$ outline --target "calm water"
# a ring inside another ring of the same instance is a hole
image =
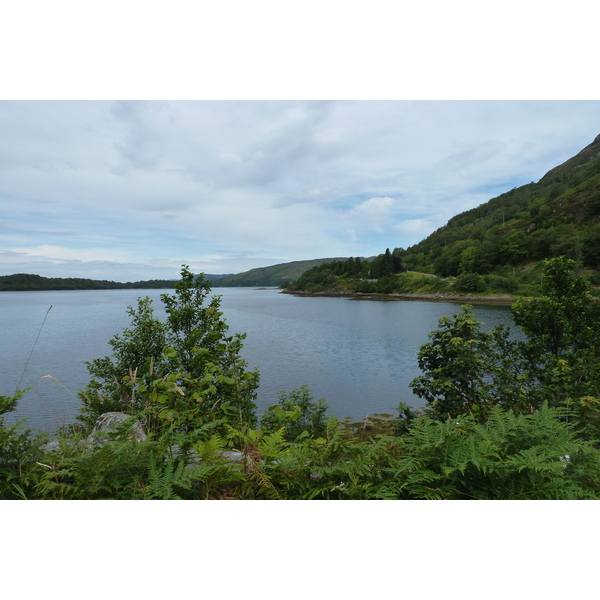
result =
[[[257,404],[259,413],[278,401],[277,392],[307,385],[317,398],[326,398],[330,414],[359,420],[373,413],[394,413],[400,401],[419,407],[422,401],[411,393],[409,382],[419,374],[417,355],[420,346],[428,340],[428,333],[436,328],[440,317],[457,313],[461,307],[451,303],[355,301],[350,299],[297,297],[279,293],[276,289],[260,290],[249,288],[216,288],[214,292],[222,296],[222,308],[231,332],[247,333],[242,354],[252,369],[259,368],[261,380]],[[53,429],[60,424],[74,422],[80,403],[76,393],[90,381],[85,362],[110,354],[109,338],[131,324],[125,310],[128,305],[136,305],[138,296],[153,298],[156,316],[164,316],[160,295],[165,290],[111,290],[103,291],[0,292],[0,394],[11,395],[21,379],[20,387],[32,388],[22,399],[17,411],[5,419],[9,422],[26,417],[33,428]],[[475,313],[488,329],[497,324],[513,325],[510,309],[499,306],[475,306]],[[39,337],[28,364],[26,364],[39,332]]]

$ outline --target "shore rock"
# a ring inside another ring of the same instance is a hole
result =
[[[89,449],[95,447],[102,447],[112,441],[108,434],[116,431],[121,424],[131,418],[131,416],[121,412],[108,412],[102,414],[97,420],[92,432],[84,439],[76,443],[77,447],[84,447]],[[145,440],[147,436],[140,422],[135,420],[131,428],[131,435],[136,442],[141,442]],[[56,452],[60,450],[60,444],[58,440],[52,440],[41,446],[41,450],[46,453]]]
[[[103,414],[97,419],[95,427],[87,438],[79,443],[80,445],[91,446],[96,446],[100,447],[105,445],[111,441],[108,434],[117,430],[121,424],[131,418],[131,416],[121,412],[109,412]],[[140,422],[136,420],[131,428],[131,435],[138,443],[144,441],[147,437]]]

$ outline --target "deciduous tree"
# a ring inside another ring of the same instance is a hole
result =
[[[202,275],[194,276],[184,264],[181,271],[181,279],[175,285],[175,295],[162,294],[161,298],[167,314],[165,322],[155,318],[151,298],[140,298],[136,309],[129,307],[128,312],[132,318],[132,326],[109,340],[114,354],[87,363],[92,379],[85,391],[80,393],[83,403],[81,420],[90,424],[103,412],[118,410],[133,414],[144,411],[189,428],[194,426],[194,420],[210,414],[213,418],[226,417],[240,423],[256,425],[255,400],[259,377],[258,372],[246,370],[246,362],[239,357],[245,334],[228,335],[228,327],[220,310],[220,296],[209,297],[210,285]]]

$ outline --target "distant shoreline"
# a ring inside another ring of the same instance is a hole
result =
[[[330,291],[324,292],[310,292],[282,290],[282,293],[293,295],[311,297],[342,297],[354,300],[379,301],[416,301],[439,302],[446,302],[468,304],[481,304],[504,305],[508,306],[514,303],[520,296],[505,294],[499,294],[486,296],[464,295],[437,293],[432,294],[422,293],[396,293],[388,294],[366,293],[351,292],[347,291],[339,292]]]

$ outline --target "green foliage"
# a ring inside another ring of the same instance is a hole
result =
[[[415,410],[403,402],[400,402],[397,408],[398,418],[393,421],[392,430],[396,435],[402,435],[406,434],[416,418],[423,415],[423,411],[420,409]]]
[[[427,414],[438,421],[466,412],[479,420],[485,420],[494,405],[510,406],[516,412],[532,411],[547,401],[551,406],[568,407],[571,421],[581,439],[598,443],[600,430],[600,343],[597,339],[596,330],[600,315],[600,304],[590,295],[588,282],[575,272],[575,262],[564,257],[558,257],[544,263],[543,296],[529,302],[519,301],[513,305],[515,320],[526,336],[526,341],[509,342],[507,329],[497,328],[485,334],[470,310],[464,307],[462,312],[452,318],[445,317],[440,320],[440,328],[430,334],[431,341],[422,347],[419,354],[419,365],[423,373],[411,383],[413,391],[428,402]]]
[[[286,289],[293,291],[304,291],[315,293],[326,291],[339,286],[344,287],[346,281],[357,278],[367,273],[369,269],[369,263],[358,258],[352,257],[346,260],[335,260],[317,265],[307,270],[293,282],[287,284]]]
[[[458,291],[472,294],[475,293],[483,293],[488,289],[484,278],[481,276],[474,273],[464,273],[458,276],[454,285],[454,289]]]
[[[597,303],[590,301],[589,284],[583,277],[575,275],[576,262],[563,256],[546,261],[543,272],[542,295],[527,303],[522,300],[517,301],[513,306],[515,321],[535,344],[538,351],[550,353],[557,357],[574,347],[582,348],[587,346],[595,337],[597,319],[599,315]]]
[[[564,421],[566,412],[543,405],[539,411],[523,415],[494,406],[486,423],[478,423],[473,417],[461,415],[443,422],[424,417],[416,418],[407,433],[401,437],[377,436],[365,442],[345,435],[335,418],[330,419],[323,438],[304,437],[292,443],[285,443],[280,436],[268,454],[264,449],[267,445],[259,437],[255,443],[253,469],[261,468],[261,476],[248,476],[244,489],[244,498],[278,497],[290,499],[572,499],[597,497],[599,488],[600,452],[588,443],[577,439],[572,429]]]
[[[597,497],[600,453],[588,443],[577,440],[572,430],[563,422],[564,414],[545,405],[532,414],[524,415],[494,407],[485,423],[478,423],[471,416],[460,416],[441,422],[426,418],[418,419],[404,439],[404,455],[395,467],[400,475],[389,486],[399,497],[438,499],[573,499]]]
[[[584,396],[600,397],[600,343],[597,337],[597,327],[600,317],[600,304],[590,295],[588,282],[581,276],[577,275],[575,261],[563,257],[558,257],[545,262],[542,289],[543,295],[529,302],[517,301],[512,307],[515,321],[527,336],[527,341],[519,344],[519,350],[526,363],[525,377],[532,383],[531,401],[537,405],[545,399],[554,404],[574,401]]]
[[[16,407],[17,403],[27,390],[17,390],[13,396],[0,395],[0,499],[13,499],[27,497],[32,493],[32,489],[35,484],[35,461],[39,453],[39,448],[42,443],[41,436],[35,435],[29,430],[24,428],[24,420],[7,427],[4,423],[4,414],[13,411]]]
[[[150,458],[155,445],[151,442],[144,442],[140,445],[129,439],[116,440],[87,452],[81,448],[71,447],[63,443],[61,450],[66,451],[66,457],[60,452],[54,452],[44,458],[43,462],[38,462],[39,481],[36,487],[36,497],[51,499],[134,499],[140,497],[142,486],[148,472]]]
[[[389,289],[389,278],[406,270],[402,257],[404,250],[396,248],[392,253],[388,248],[385,252],[369,261],[363,261],[359,258],[350,258],[344,261],[331,261],[314,267],[306,271],[294,282],[287,284],[286,289],[290,291],[300,291],[315,293],[350,290],[356,290],[363,280],[380,280],[378,293],[391,293],[387,291],[379,292],[379,289]]]
[[[463,306],[461,312],[451,318],[444,316],[439,321],[440,329],[431,332],[429,336],[431,341],[422,346],[418,355],[418,364],[423,374],[411,381],[410,386],[418,396],[425,399],[429,404],[428,413],[433,418],[442,420],[468,412],[482,418],[494,403],[509,403],[517,406],[522,393],[511,351],[513,347],[508,340],[508,331],[500,325],[490,333],[481,331],[479,321],[475,318],[471,307]]]
[[[444,421],[411,415],[410,425],[398,436],[378,435],[365,439],[349,434],[333,416],[329,418],[320,437],[301,435],[292,441],[285,440],[284,427],[272,432],[227,423],[225,437],[215,434],[203,441],[197,441],[189,451],[165,446],[165,440],[149,439],[138,444],[128,436],[127,423],[111,436],[112,442],[90,451],[73,439],[62,439],[58,449],[33,463],[33,485],[24,486],[21,479],[13,480],[11,493],[3,496],[45,499],[462,499],[584,499],[600,497],[600,451],[579,436],[577,427],[571,423],[573,413],[564,408],[550,408],[546,403],[530,414],[518,414],[494,405],[483,422],[470,415],[458,415]],[[238,458],[229,458],[225,450],[228,446],[238,453]]]
[[[515,188],[473,209],[464,212],[450,219],[448,223],[417,244],[404,250],[403,258],[408,269],[434,273],[442,277],[458,276],[462,274],[499,275],[504,267],[516,267],[514,276],[518,279],[527,272],[523,269],[529,264],[564,255],[598,271],[600,267],[600,162],[598,140],[574,157],[548,173],[538,182]]]
[[[326,422],[325,415],[327,408],[324,398],[313,403],[313,395],[305,384],[299,389],[295,389],[288,393],[283,391],[279,393],[279,403],[269,407],[261,419],[261,427],[268,431],[272,431],[283,428],[285,440],[292,441],[304,433],[316,437],[322,436],[325,430]]]
[[[23,392],[0,397],[0,499],[588,499],[600,497],[600,343],[596,339],[599,305],[585,280],[576,274],[575,261],[560,257],[545,262],[543,268],[542,297],[514,304],[515,317],[527,340],[513,343],[502,326],[485,333],[468,305],[452,318],[443,317],[418,355],[422,375],[410,383],[417,394],[428,401],[424,417],[400,403],[398,420],[386,415],[357,429],[326,415],[325,400],[315,402],[307,386],[280,394],[278,404],[269,408],[257,430],[248,402],[256,388],[258,373],[246,372],[239,356],[242,336],[228,337],[217,298],[204,305],[209,285],[184,269],[174,297],[165,296],[166,322],[156,319],[147,298],[130,311],[133,326],[111,340],[114,354],[89,365],[96,377],[86,393],[97,392],[98,402],[89,404],[87,416],[113,407],[143,419],[150,436],[139,444],[130,435],[131,419],[120,426],[101,447],[89,447],[80,434],[60,435],[53,450],[43,449],[41,435],[33,436],[21,423],[5,428],[2,414],[14,409]],[[415,281],[410,273],[381,277],[380,282]],[[461,277],[472,277],[466,260]]]
[[[214,464],[186,464],[186,460],[169,458],[165,461],[160,455],[152,453],[150,457],[147,484],[142,482],[141,489],[144,499],[171,500],[192,499],[206,493],[206,487],[213,478],[219,467]]]
[[[27,390],[17,390],[13,396],[8,396],[0,395],[0,415],[13,411],[16,407],[19,400],[24,394]]]
[[[146,499],[157,499],[164,500],[181,499],[181,497],[175,493],[174,488],[181,487],[189,489],[190,485],[190,480],[183,477],[184,474],[185,464],[183,460],[170,460],[164,465],[158,466],[155,454],[151,453],[150,458],[148,484],[143,488],[144,494]]]
[[[245,272],[218,279],[214,282],[214,286],[223,287],[275,286],[282,287],[299,278],[305,272],[313,267],[317,266],[326,262],[347,260],[339,258],[323,258],[301,261],[295,261],[264,267],[255,268]]]
[[[83,403],[80,419],[91,426],[102,412],[121,411],[131,414],[144,413],[145,425],[151,429],[175,428],[192,429],[206,422],[224,419],[252,425],[256,424],[254,401],[258,384],[258,372],[246,371],[246,362],[239,356],[245,335],[227,335],[228,328],[220,310],[220,297],[214,296],[208,300],[211,285],[201,276],[196,277],[184,266],[181,272],[181,280],[175,283],[175,295],[163,294],[161,298],[167,314],[166,321],[161,321],[155,317],[151,299],[139,298],[137,308],[129,307],[128,312],[132,319],[131,326],[109,341],[113,351],[112,355],[86,363],[93,378],[85,391],[80,393]]]

